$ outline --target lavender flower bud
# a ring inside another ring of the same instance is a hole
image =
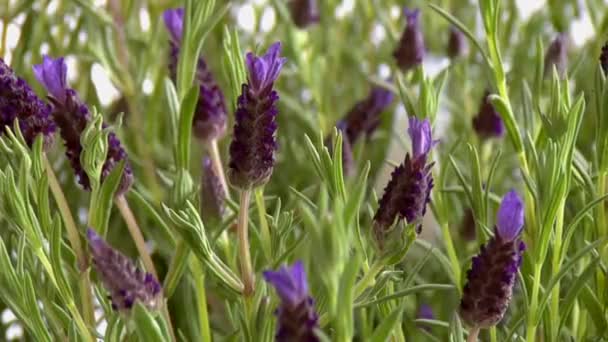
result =
[[[278,41],[272,45],[264,56],[260,57],[256,56],[252,53],[248,53],[246,57],[246,64],[248,71],[248,83],[242,85],[242,93],[238,98],[235,118],[234,133],[230,148],[229,178],[234,185],[243,188],[255,187],[266,183],[272,173],[277,145],[275,136],[277,125],[275,120],[278,110],[276,103],[279,98],[277,92],[272,88],[286,59],[280,57],[281,45]]]
[[[105,287],[110,293],[110,298],[114,309],[120,311],[129,311],[137,301],[144,305],[150,309],[156,309],[161,302],[161,285],[152,274],[143,272],[138,268],[125,256],[111,247],[92,229],[87,229],[87,235],[95,267]]]
[[[23,79],[16,76],[11,68],[0,58],[0,136],[4,133],[7,126],[12,128],[15,120],[17,119],[24,138],[30,148],[38,134],[43,134],[44,148],[49,148],[53,141],[53,134],[55,130],[55,125],[50,115],[51,108],[40,99],[36,95],[31,88]]]
[[[309,293],[304,267],[301,261],[296,261],[291,268],[281,267],[277,272],[269,271],[265,271],[263,275],[266,281],[274,286],[277,293],[281,300],[281,304],[276,313],[278,320],[278,327],[275,340],[279,342],[298,341],[314,342],[319,340],[314,331],[318,326],[318,316],[314,309],[314,302]]]
[[[376,86],[372,88],[367,98],[357,103],[347,114],[344,120],[344,127],[346,134],[351,144],[354,144],[362,134],[371,135],[378,126],[380,122],[380,114],[390,106],[394,98],[393,93],[385,88]]]
[[[302,29],[313,24],[318,23],[320,18],[318,5],[317,0],[291,0],[289,4],[292,19],[297,27],[302,28]]]
[[[203,219],[208,220],[221,220],[225,210],[225,204],[226,194],[219,178],[209,158],[205,157],[203,160],[202,185],[201,194],[201,210]]]
[[[485,139],[496,137],[502,137],[505,129],[501,117],[492,104],[489,99],[490,93],[486,91],[479,109],[478,115],[472,120],[474,130],[480,138]]]
[[[559,77],[563,79],[566,75],[567,71],[567,64],[568,60],[567,51],[567,37],[565,33],[559,33],[552,42],[547,51],[545,57],[544,63],[545,67],[544,72],[545,77],[549,77],[552,72],[553,67],[555,66]]]
[[[400,69],[407,71],[421,64],[425,55],[426,51],[423,34],[420,27],[419,20],[420,9],[410,10],[404,7],[404,15],[407,21],[406,27],[401,37],[399,44],[393,54]]]
[[[524,205],[516,192],[512,191],[505,195],[498,211],[494,237],[485,246],[481,247],[480,253],[472,259],[472,267],[467,274],[467,283],[464,288],[460,306],[460,316],[468,324],[475,327],[486,328],[496,325],[503,317],[511,300],[513,288],[518,270],[521,263],[525,244],[519,239],[524,223]]]
[[[608,76],[608,42],[602,47],[599,59],[600,63],[601,66],[604,73],[604,74]]]
[[[223,93],[210,70],[204,59],[200,57],[197,62],[196,81],[198,84],[200,92],[193,120],[193,132],[195,136],[205,142],[207,142],[218,139],[224,136],[227,128],[227,110]],[[172,79],[176,80],[177,67],[183,27],[183,18],[184,12],[183,8],[166,10],[163,15],[165,25],[171,36],[170,47],[169,68]]]
[[[53,59],[45,55],[42,63],[33,67],[34,73],[37,79],[48,91],[48,97],[53,106],[52,111],[53,118],[58,126],[66,148],[66,155],[74,170],[78,181],[86,190],[90,190],[90,181],[80,162],[80,158],[83,148],[80,142],[81,135],[86,126],[91,119],[91,115],[87,106],[80,100],[76,91],[68,87],[66,80],[67,68],[63,58]],[[115,134],[111,131],[108,136],[108,150],[106,160],[102,168],[101,180],[103,181],[122,160],[127,160],[122,178],[116,193],[120,195],[126,192],[133,182],[132,171],[127,159],[127,155]]]
[[[414,117],[409,119],[410,126],[408,132],[412,141],[412,156],[407,152],[404,162],[394,169],[389,182],[379,203],[379,207],[375,214],[373,230],[377,241],[381,247],[386,234],[393,225],[396,219],[405,219],[408,224],[417,223],[421,220],[426,211],[426,206],[430,201],[430,195],[433,184],[431,170],[433,163],[427,164],[427,156],[435,142],[432,139],[430,122],[426,119],[421,121]],[[419,234],[421,230],[421,224],[418,224],[416,229]]]
[[[447,50],[447,56],[453,59],[467,55],[469,51],[469,47],[467,39],[462,31],[452,26],[450,29]]]

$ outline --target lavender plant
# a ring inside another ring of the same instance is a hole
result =
[[[0,340],[41,341],[597,341],[608,340],[608,223],[606,209],[608,170],[608,53],[607,8],[602,0],[551,1],[533,10],[511,0],[447,1],[240,0],[236,1],[156,0],[117,1],[17,0],[0,3]]]

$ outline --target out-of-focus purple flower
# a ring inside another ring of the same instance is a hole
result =
[[[351,144],[355,144],[358,139],[364,134],[370,136],[380,123],[380,114],[390,106],[393,101],[394,97],[392,92],[382,87],[376,86],[371,89],[369,94],[364,100],[360,101],[348,112],[343,121],[343,125],[347,136]]]
[[[418,9],[410,10],[404,7],[404,15],[407,21],[407,24],[396,49],[393,53],[394,56],[400,69],[407,71],[421,64],[426,54],[426,50],[423,33],[420,27],[419,18],[420,11]]]
[[[544,72],[545,77],[550,77],[553,67],[555,66],[559,77],[563,78],[566,76],[568,64],[567,47],[567,35],[564,33],[559,33],[552,42],[546,52],[544,62],[545,67]]]
[[[469,51],[468,41],[463,32],[457,28],[452,26],[449,31],[449,36],[447,50],[447,56],[453,59],[467,55]]]
[[[91,118],[88,107],[80,100],[76,91],[68,87],[66,80],[67,66],[62,58],[53,59],[47,56],[43,56],[43,63],[33,67],[36,78],[48,90],[48,97],[53,106],[52,111],[53,118],[60,131],[60,134],[64,141],[66,149],[66,155],[74,170],[78,181],[86,190],[90,190],[90,183],[88,177],[81,164],[80,158],[82,151],[80,139],[82,133]],[[121,195],[128,190],[133,182],[132,171],[127,159],[127,155],[120,142],[114,133],[110,132],[108,138],[108,150],[106,160],[102,168],[101,180],[103,181],[121,161],[125,160],[126,162],[121,181],[117,190],[117,195]]]
[[[429,202],[433,181],[431,170],[433,163],[427,164],[427,156],[435,142],[431,137],[431,129],[430,122],[426,119],[421,121],[413,117],[408,120],[410,125],[408,132],[412,141],[412,158],[408,152],[404,162],[394,169],[390,180],[385,189],[374,218],[374,232],[376,239],[381,247],[386,234],[393,225],[396,219],[405,219],[408,224],[417,223],[416,231],[420,232],[421,228],[420,222],[426,211],[426,207]]]
[[[275,134],[277,129],[276,118],[278,111],[276,103],[279,97],[273,86],[286,59],[280,57],[281,45],[278,41],[272,45],[264,56],[258,57],[251,53],[247,53],[246,62],[248,73],[248,83],[242,85],[242,93],[238,98],[235,116],[234,134],[230,147],[229,179],[234,185],[244,189],[258,186],[266,183],[272,173],[277,146]]]
[[[196,81],[199,87],[199,96],[193,120],[193,132],[196,137],[204,142],[209,142],[223,137],[227,129],[227,112],[224,95],[210,69],[204,59],[200,57],[197,62]],[[177,68],[182,37],[184,8],[166,10],[163,14],[165,25],[171,36],[169,62],[169,69],[171,77],[174,81],[176,80]]]
[[[524,204],[515,191],[511,191],[504,197],[498,212],[494,236],[486,245],[481,247],[480,253],[472,259],[472,268],[467,272],[467,283],[464,288],[460,306],[460,316],[468,325],[476,327],[487,328],[497,324],[503,317],[511,300],[513,288],[518,270],[521,263],[525,245],[519,238],[524,225]]]
[[[417,315],[417,319],[435,320],[435,316],[433,310],[429,305],[425,304],[421,304],[418,309]],[[421,324],[419,326],[420,328],[425,330],[426,331],[430,331],[430,328]]]
[[[484,95],[477,115],[472,121],[474,130],[480,138],[485,139],[496,137],[502,137],[505,129],[504,124],[499,114],[489,100],[490,93],[487,90]]]
[[[226,194],[217,173],[212,164],[210,158],[206,157],[203,160],[201,199],[201,210],[203,219],[207,221],[208,220],[216,221],[221,220],[225,210],[225,204]]]
[[[312,298],[309,293],[304,267],[301,261],[296,261],[292,267],[282,267],[277,271],[265,271],[263,275],[266,281],[272,285],[281,300],[281,304],[276,313],[278,317],[278,327],[276,337],[276,341],[281,342],[293,341],[314,342],[319,340],[314,331],[318,325],[318,316],[314,308],[314,303]]]
[[[297,27],[301,28],[305,28],[315,23],[319,22],[320,17],[319,8],[317,0],[290,0],[289,6],[292,18]]]
[[[94,265],[105,287],[109,291],[113,309],[120,311],[129,311],[137,301],[151,309],[156,309],[161,302],[161,285],[152,274],[143,272],[138,268],[125,256],[111,247],[92,229],[87,229],[87,235]]]
[[[37,135],[43,135],[44,147],[46,149],[53,143],[53,134],[55,130],[55,126],[50,114],[50,106],[37,97],[29,85],[21,78],[17,77],[11,68],[0,58],[0,136],[4,133],[7,126],[12,128],[15,120],[17,119],[19,124],[20,129],[27,144],[31,147]]]
[[[600,64],[605,75],[608,75],[608,41],[603,47],[602,45],[600,56],[599,58]]]

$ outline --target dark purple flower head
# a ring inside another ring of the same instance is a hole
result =
[[[50,147],[53,141],[53,135],[55,130],[55,126],[50,114],[50,106],[42,101],[22,78],[17,77],[11,68],[0,58],[0,136],[5,133],[6,127],[13,127],[15,120],[17,120],[21,131],[28,146],[31,146],[38,135],[42,135],[45,149]]]
[[[144,272],[138,268],[125,256],[111,247],[92,229],[87,229],[87,235],[92,256],[95,267],[105,287],[109,291],[113,309],[120,311],[128,311],[134,306],[135,302],[139,302],[150,309],[156,309],[162,300],[161,289],[161,285],[152,274]]]
[[[567,35],[564,33],[559,33],[552,42],[546,52],[544,62],[545,67],[544,72],[545,77],[550,77],[554,65],[560,78],[564,78],[566,75],[568,65],[567,46]]]
[[[448,57],[452,58],[452,59],[464,56],[468,54],[469,48],[468,41],[463,32],[454,26],[450,27],[448,43],[447,49],[447,53]]]
[[[599,58],[600,64],[605,75],[608,75],[608,41],[601,49],[600,57]]]
[[[412,140],[412,158],[408,152],[403,163],[395,168],[380,200],[378,209],[374,217],[374,224],[373,228],[376,240],[381,248],[384,240],[396,220],[405,219],[408,224],[416,223],[417,233],[421,230],[420,222],[426,211],[426,207],[429,202],[433,181],[431,170],[433,163],[426,163],[428,154],[436,142],[432,140],[430,122],[426,119],[421,121],[414,117],[410,119],[409,133]]]
[[[392,92],[382,87],[376,86],[371,89],[369,95],[363,100],[358,102],[347,114],[343,121],[344,129],[351,144],[353,144],[364,134],[370,136],[380,123],[380,114],[390,106],[393,101],[394,97]]]
[[[80,159],[83,148],[80,142],[81,135],[91,119],[91,115],[87,106],[80,100],[76,91],[68,87],[65,78],[67,67],[63,58],[53,59],[45,55],[42,63],[33,67],[37,79],[47,90],[49,94],[49,99],[53,106],[52,111],[53,118],[60,131],[60,134],[64,141],[66,149],[66,155],[74,170],[78,181],[86,190],[90,190],[90,181],[82,166]],[[116,193],[120,195],[127,191],[133,182],[132,171],[127,159],[127,155],[115,134],[111,131],[108,136],[108,150],[106,160],[102,168],[101,180],[103,181],[121,161],[125,160],[126,162],[122,178]]]
[[[320,16],[319,12],[319,8],[317,0],[291,0],[289,4],[292,19],[296,25],[300,28],[304,28],[308,26],[319,22]]]
[[[277,128],[276,117],[278,110],[276,103],[279,97],[277,93],[273,88],[273,83],[277,78],[282,66],[285,62],[285,58],[280,57],[281,44],[277,42],[271,46],[266,54],[261,57],[254,56],[251,52],[247,54],[246,62],[249,73],[248,83],[242,85],[242,94],[238,97],[233,138],[230,148],[229,178],[234,185],[243,188],[256,187],[267,182],[273,170],[275,154],[277,147],[275,133]]]
[[[278,77],[281,70],[286,61],[286,58],[280,57],[281,49],[281,42],[276,42],[270,46],[267,53],[263,56],[259,57],[250,52],[246,54],[246,64],[248,71],[248,78],[250,90],[254,95],[258,96],[271,88]]]
[[[173,42],[179,44],[181,41],[183,29],[183,24],[184,8],[176,8],[174,9],[169,9],[164,11],[163,15],[163,19],[169,33]]]
[[[523,214],[523,203],[517,194],[511,191],[503,199],[498,214],[494,237],[485,245],[481,246],[480,253],[472,259],[472,267],[467,273],[467,282],[464,288],[460,306],[460,316],[468,324],[475,327],[486,328],[496,325],[503,317],[511,300],[513,288],[519,267],[521,263],[525,245],[520,239],[524,221]]]
[[[426,53],[426,49],[424,41],[424,37],[419,22],[419,9],[410,10],[404,7],[404,15],[407,21],[406,27],[402,35],[397,47],[393,53],[398,65],[403,71],[407,71],[421,64]]]
[[[226,194],[217,173],[212,164],[210,158],[206,157],[203,160],[202,184],[201,193],[201,206],[202,216],[205,221],[210,220],[221,220],[225,210],[225,204]]]
[[[264,279],[275,288],[276,292],[281,300],[281,304],[277,311],[278,321],[278,326],[276,338],[277,342],[298,341],[312,342],[319,341],[314,332],[315,329],[318,325],[318,316],[314,309],[314,303],[309,293],[304,267],[301,261],[296,261],[291,268],[282,266],[278,271],[267,271],[263,272]]]
[[[485,139],[496,137],[502,137],[504,133],[504,124],[499,114],[489,100],[490,93],[487,90],[480,105],[479,111],[476,117],[474,117],[472,121],[474,130],[480,138]]]
[[[199,96],[193,120],[193,132],[196,137],[204,142],[209,142],[223,137],[227,128],[227,112],[224,95],[209,67],[203,58],[199,57],[197,64],[196,78],[199,88]],[[184,8],[166,10],[163,14],[165,25],[172,38],[170,45],[169,68],[171,78],[175,81],[176,77],[183,26],[183,22]]]

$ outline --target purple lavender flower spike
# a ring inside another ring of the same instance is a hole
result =
[[[278,295],[281,300],[281,304],[277,310],[276,314],[278,317],[278,327],[276,335],[276,341],[281,342],[294,341],[315,342],[319,340],[314,331],[318,326],[318,316],[314,308],[314,302],[309,293],[304,267],[302,261],[296,261],[291,268],[283,266],[277,271],[266,271],[262,273],[267,282],[273,285]]]
[[[370,136],[380,123],[380,114],[390,106],[393,101],[394,97],[392,92],[382,87],[377,86],[372,88],[368,95],[364,100],[360,101],[349,111],[344,119],[344,129],[351,144],[355,144],[358,139],[364,134]]]
[[[202,216],[205,221],[210,220],[220,221],[225,211],[225,204],[226,194],[216,171],[213,167],[210,158],[206,157],[203,160],[203,164],[201,198],[201,208]]]
[[[599,57],[600,65],[605,75],[608,75],[608,41],[606,44],[602,46],[600,55]]]
[[[143,272],[134,265],[132,261],[122,254],[111,247],[93,230],[89,228],[87,231],[87,235],[92,256],[95,267],[105,287],[110,293],[110,298],[112,302],[112,307],[116,310],[125,312],[129,311],[138,301],[150,309],[156,309],[161,304],[161,285],[152,274]]]
[[[244,189],[258,186],[266,183],[272,173],[277,145],[275,136],[277,125],[275,120],[278,113],[276,103],[279,98],[277,92],[273,89],[273,85],[278,76],[281,69],[286,60],[280,56],[281,45],[277,42],[271,46],[266,54],[261,57],[254,56],[251,52],[247,54],[246,63],[249,72],[248,83],[242,85],[242,92],[237,101],[233,139],[230,146],[230,159],[228,176],[231,182],[236,186]]]
[[[290,0],[289,6],[292,18],[297,27],[302,28],[302,29],[319,22],[320,16],[319,12],[319,8],[317,0]]]
[[[197,64],[196,78],[199,88],[199,96],[193,120],[193,133],[197,138],[206,143],[219,139],[225,135],[227,128],[227,112],[224,95],[209,67],[203,58],[199,57]],[[177,67],[183,27],[183,22],[184,8],[178,8],[166,10],[163,14],[165,25],[171,36],[170,46],[169,67],[170,76],[175,81],[176,79]]]
[[[52,116],[60,131],[60,134],[64,141],[66,149],[66,155],[74,170],[78,181],[85,190],[90,190],[90,181],[80,162],[80,158],[82,151],[80,140],[81,135],[86,126],[91,119],[91,115],[87,106],[80,99],[76,91],[68,87],[65,78],[67,71],[67,66],[62,58],[53,59],[45,55],[42,63],[33,67],[38,80],[47,90],[49,94],[48,98],[52,105]],[[127,159],[127,155],[120,142],[114,133],[110,132],[108,139],[108,151],[105,163],[102,168],[101,180],[103,181],[121,161],[125,160],[126,162],[121,181],[116,192],[117,196],[125,193],[130,187],[133,182],[132,170]]]
[[[544,65],[545,65],[544,74],[545,77],[550,77],[553,67],[555,66],[559,77],[563,79],[566,76],[568,64],[567,47],[567,35],[564,33],[559,33],[552,42],[548,48],[545,56]]]
[[[55,126],[50,114],[51,107],[42,101],[22,78],[17,77],[11,68],[0,58],[0,136],[5,133],[6,127],[13,127],[15,120],[17,120],[23,136],[27,144],[31,147],[38,135],[43,135],[43,148],[46,150],[52,145]]]
[[[410,10],[404,7],[404,15],[407,21],[406,27],[403,33],[396,49],[393,54],[400,69],[407,71],[421,64],[426,53],[424,38],[419,22],[419,9]]]
[[[505,130],[503,120],[492,104],[489,99],[490,94],[487,90],[485,93],[477,115],[472,121],[474,130],[480,138],[485,139],[496,137],[498,138],[503,136]]]
[[[523,209],[523,203],[515,191],[510,191],[503,199],[497,217],[497,223],[494,236],[486,245],[481,246],[480,253],[472,259],[472,268],[467,272],[467,282],[464,288],[459,310],[461,318],[472,327],[486,328],[496,325],[503,317],[511,300],[515,281],[525,248],[525,244],[519,239],[524,224]]]
[[[420,222],[426,211],[426,207],[430,200],[431,189],[433,188],[433,178],[431,173],[432,163],[427,163],[428,154],[435,143],[432,139],[430,123],[426,120],[421,121],[416,118],[411,118],[409,131],[412,142],[412,156],[407,152],[404,163],[395,168],[380,200],[378,209],[374,217],[373,231],[379,247],[383,248],[383,242],[396,220],[405,219],[408,224],[417,223],[416,229],[419,234],[422,227]]]
[[[179,44],[181,41],[183,29],[183,24],[184,8],[176,8],[174,9],[170,9],[166,10],[163,14],[163,19],[166,27],[169,32],[174,43]]]
[[[450,27],[448,43],[447,50],[447,56],[453,59],[460,57],[466,56],[469,51],[469,47],[467,39],[462,31],[457,28],[452,26]]]

